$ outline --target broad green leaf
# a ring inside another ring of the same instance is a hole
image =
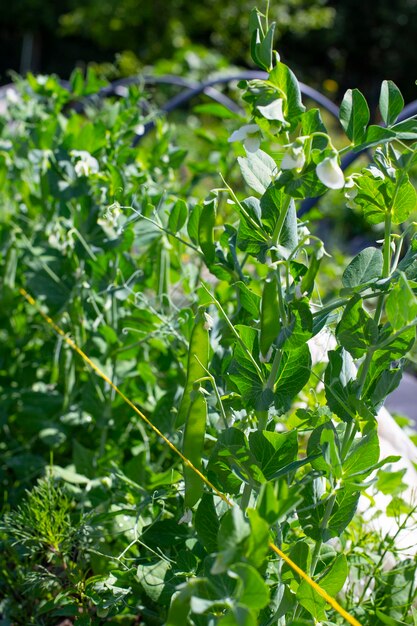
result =
[[[415,141],[417,138],[417,119],[411,119],[409,120],[405,120],[394,125],[390,130],[395,133],[396,137],[399,139],[407,141]]]
[[[238,157],[238,160],[242,175],[247,185],[260,194],[263,195],[277,173],[277,167],[274,160],[266,153],[261,150],[259,150],[254,153],[248,153],[246,157]]]
[[[265,477],[268,481],[278,471],[283,467],[296,459],[298,451],[298,447],[297,432],[294,430],[287,433],[281,433],[266,431],[255,431],[249,434],[249,447],[255,458],[256,458]]]
[[[279,519],[279,504],[275,485],[271,481],[266,483],[262,484],[260,490],[257,501],[257,510],[260,516],[271,526]]]
[[[329,408],[344,421],[350,421],[357,411],[352,407],[351,396],[354,394],[353,383],[356,377],[356,370],[351,355],[346,350],[340,349],[328,352],[329,363],[326,368],[324,377],[326,397]]]
[[[193,592],[192,586],[189,583],[186,587],[173,594],[166,622],[166,626],[183,626],[187,623],[187,619],[190,612],[190,603]]]
[[[396,85],[391,80],[385,80],[382,82],[379,103],[379,107],[381,114],[383,120],[388,127],[394,124],[398,116],[404,108],[404,100],[400,91]]]
[[[387,317],[392,327],[395,331],[399,331],[409,323],[416,321],[417,315],[417,299],[405,275],[401,272],[398,282],[391,291],[386,301],[386,311]]]
[[[204,493],[198,506],[195,516],[195,528],[199,539],[206,549],[208,553],[217,551],[217,535],[219,527],[219,522],[214,503],[213,494]]]
[[[347,288],[356,288],[378,280],[382,276],[383,262],[383,256],[381,250],[373,247],[367,247],[356,255],[346,268],[343,274],[342,279],[343,286]]]
[[[362,480],[372,472],[379,459],[380,450],[379,445],[379,438],[375,429],[368,434],[360,438],[355,439],[343,464],[343,480],[348,481],[353,478],[360,475]]]
[[[309,572],[311,561],[311,553],[309,545],[305,539],[297,540],[291,547],[288,555],[294,563],[300,567],[305,572]],[[303,579],[286,563],[284,562],[281,571],[281,579],[284,581],[290,581],[295,579],[299,583]]]
[[[177,200],[170,213],[168,222],[168,226],[169,230],[176,234],[178,232],[179,232],[184,225],[187,219],[188,213],[187,205],[183,199]]]
[[[282,328],[277,341],[277,345],[285,350],[299,349],[312,337],[313,329],[313,319],[307,299],[293,301],[289,309],[289,319],[288,324]]]
[[[262,517],[256,509],[247,509],[247,515],[249,519],[251,530],[246,546],[245,555],[245,559],[256,568],[261,568],[269,551],[270,531],[270,526]]]
[[[301,117],[302,131],[302,135],[306,136],[318,132],[327,134],[327,130],[324,124],[322,119],[320,110],[316,108],[312,108],[304,112]],[[328,147],[327,146],[327,140],[323,138],[324,140],[324,148]]]
[[[233,507],[232,509],[227,511],[222,517],[219,528],[217,541],[220,550],[225,550],[236,547],[250,535],[250,527],[246,520],[243,512],[237,507]]]
[[[396,471],[380,469],[377,475],[378,477],[376,487],[380,492],[386,495],[397,496],[407,489],[408,487],[407,483],[402,481],[408,469],[403,469]]]
[[[219,488],[230,493],[238,493],[243,480],[256,480],[259,482],[264,482],[264,478],[254,457],[250,451],[244,433],[236,428],[231,427],[222,431],[219,436],[210,458],[207,470],[210,479],[214,481],[218,484]]]
[[[352,140],[354,144],[359,144],[364,140],[368,123],[370,119],[370,114],[368,105],[362,93],[357,89],[349,89],[346,93],[340,107],[339,118],[348,138]]]
[[[396,137],[396,132],[392,129],[388,129],[380,126],[374,125],[370,125],[367,130],[364,140],[353,148],[353,152],[359,152],[367,148],[372,147],[377,145],[381,145],[393,141]]]
[[[336,336],[340,344],[355,358],[359,358],[365,354],[366,350],[377,343],[378,337],[378,328],[372,317],[367,313],[363,307],[363,301],[359,296],[354,295],[345,307],[342,317],[336,329]]]
[[[257,49],[257,58],[261,63],[261,67],[263,67],[266,71],[270,71],[272,65],[274,36],[275,28],[276,24],[272,23],[268,31],[263,39],[259,45]]]
[[[230,572],[233,572],[237,578],[237,588],[234,595],[239,603],[249,608],[257,610],[261,609],[268,604],[270,595],[269,590],[263,579],[256,569],[250,565],[245,563],[240,563],[230,567]]]
[[[285,64],[278,62],[272,71],[269,75],[269,81],[278,88],[282,93],[286,94],[285,117],[290,123],[293,128],[297,122],[300,116],[306,109],[302,103],[301,93],[298,81],[294,74]]]
[[[304,533],[315,541],[322,541],[326,542],[333,537],[337,537],[341,535],[352,519],[356,511],[360,495],[360,492],[342,488],[337,491],[336,499],[333,506],[332,513],[326,524],[322,524],[326,514],[326,505],[330,494],[325,491],[324,486],[324,482],[321,477],[304,484],[302,491],[303,499],[297,510],[297,515]]]
[[[417,195],[416,191],[406,175],[403,175],[402,182],[393,194],[393,202],[391,208],[393,224],[400,224],[406,220],[410,215],[414,211],[417,209]]]
[[[403,272],[408,280],[412,280],[417,281],[417,237],[413,237],[407,250],[405,255],[398,265],[396,271],[394,275],[396,275],[400,272]]]
[[[331,567],[322,578],[320,578],[319,584],[330,596],[335,597],[342,588],[346,580],[348,573],[348,568],[346,556],[341,553],[334,561]],[[326,620],[326,615],[324,609],[326,602],[307,582],[303,580],[300,585],[297,591],[297,599],[304,608],[311,613],[316,620]]]
[[[238,288],[239,292],[240,303],[241,307],[251,315],[253,319],[257,319],[259,317],[260,303],[261,299],[260,296],[247,287],[245,283],[240,281],[234,284]]]
[[[172,579],[172,575],[168,576],[167,575],[172,566],[165,560],[161,560],[154,564],[140,564],[137,568],[137,579],[143,588],[145,592],[154,602],[163,601],[163,595],[165,599],[170,597],[175,589],[175,585]]]
[[[300,348],[289,352],[283,351],[274,388],[275,405],[278,410],[285,410],[290,405],[291,401],[307,383],[310,377],[311,367],[311,356],[307,343]]]

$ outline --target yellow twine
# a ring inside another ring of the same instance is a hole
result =
[[[192,463],[135,405],[83,351],[71,338],[67,336],[61,328],[47,315],[43,312],[33,297],[26,292],[22,287],[19,292],[40,314],[44,319],[85,362],[130,406],[141,419],[147,423],[150,427],[182,460],[186,465],[192,469],[209,488],[229,506],[233,507],[234,503],[231,501],[210,482]],[[361,626],[360,622],[352,616],[331,596],[305,572],[274,544],[270,542],[268,547],[282,559],[302,578],[329,604],[352,626]]]

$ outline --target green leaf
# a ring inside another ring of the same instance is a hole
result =
[[[379,107],[381,114],[383,120],[388,127],[394,124],[398,116],[404,108],[404,100],[400,91],[393,81],[385,80],[382,82],[379,103]]]
[[[341,553],[334,561],[328,572],[320,579],[319,584],[330,596],[335,597],[342,588],[346,580],[348,573],[347,558]],[[301,605],[317,620],[326,620],[326,615],[324,609],[326,605],[326,601],[303,579],[297,591],[297,598]]]
[[[263,579],[256,569],[250,565],[243,563],[239,563],[230,568],[230,572],[233,572],[237,578],[237,587],[234,595],[239,603],[249,608],[257,610],[264,608],[268,604],[270,595],[269,590]]]
[[[265,477],[268,480],[282,468],[296,459],[298,451],[297,431],[294,430],[287,433],[281,433],[266,431],[255,431],[249,434],[249,446],[251,451],[258,462]]]
[[[353,151],[355,152],[359,152],[367,148],[386,143],[391,141],[397,137],[396,132],[392,129],[388,129],[380,126],[374,125],[370,125],[367,130],[364,141],[354,146]]]
[[[364,140],[368,123],[370,119],[370,114],[368,105],[362,93],[357,89],[349,89],[346,93],[340,107],[339,118],[348,138],[352,140],[354,144],[359,144]]]
[[[243,512],[237,507],[233,507],[232,509],[227,511],[223,516],[219,527],[218,538],[218,545],[220,550],[224,550],[238,545],[248,537],[250,533],[250,528],[246,520]]]
[[[398,282],[391,291],[386,301],[386,311],[387,317],[392,327],[395,331],[399,331],[409,323],[416,321],[417,315],[417,299],[405,275],[401,272]]]
[[[380,278],[382,274],[383,264],[383,256],[381,250],[373,247],[367,247],[356,255],[346,268],[343,274],[342,279],[343,286],[347,288],[356,288],[374,282]]]
[[[140,564],[137,568],[137,578],[148,597],[155,602],[163,602],[171,596],[175,588],[175,586],[172,580],[172,574],[168,574],[169,570],[171,570],[171,566],[166,560],[161,560],[154,564]],[[167,577],[170,582],[167,582]]]
[[[378,328],[372,317],[367,313],[363,307],[363,302],[361,298],[355,294],[348,303],[345,308],[341,319],[336,329],[336,336],[340,344],[355,358],[359,358],[365,354],[366,350],[377,344],[378,338]]]
[[[303,113],[301,118],[302,130],[302,135],[305,136],[318,132],[322,133],[327,134],[327,130],[324,124],[322,119],[320,110],[316,108],[313,108],[308,110]],[[327,148],[327,140],[323,138],[324,142],[323,148]]]
[[[283,327],[278,337],[277,345],[285,350],[299,349],[312,337],[313,331],[313,317],[307,299],[293,301],[289,309],[289,316],[288,325]]]
[[[169,216],[168,225],[169,230],[176,234],[178,232],[179,232],[184,225],[187,219],[188,213],[187,205],[183,199],[179,199],[175,204]]]
[[[269,524],[264,520],[257,510],[248,508],[246,512],[249,519],[251,529],[251,533],[246,543],[245,558],[248,562],[256,568],[261,568],[269,551],[270,529]]]
[[[311,367],[311,356],[307,343],[300,348],[289,352],[283,351],[274,388],[275,405],[278,410],[286,410],[291,403],[291,401],[307,383],[310,377]]]
[[[239,295],[240,303],[241,307],[251,315],[253,319],[257,319],[259,316],[260,304],[261,298],[255,293],[248,288],[243,282],[240,281],[235,284],[239,291]]]
[[[396,124],[389,129],[396,134],[394,135],[399,139],[407,141],[413,141],[417,139],[417,119],[411,119],[409,120],[405,120]]]
[[[412,184],[406,175],[402,175],[402,182],[397,188],[393,195],[393,203],[391,207],[392,217],[393,224],[402,224],[417,207],[417,193]]]
[[[248,153],[246,157],[238,157],[238,160],[242,175],[247,185],[260,194],[263,195],[277,173],[277,167],[274,160],[266,153],[261,150],[258,150],[254,153]]]
[[[286,101],[284,109],[285,118],[290,122],[291,128],[294,128],[301,115],[305,111],[305,107],[302,103],[301,93],[298,80],[294,74],[285,64],[278,62],[269,75],[269,81],[275,86],[284,94],[286,94]]]
[[[217,535],[220,525],[214,503],[213,495],[208,493],[204,493],[198,506],[194,520],[196,532],[199,539],[209,553],[217,551]]]
[[[340,348],[337,350],[328,352],[329,363],[326,368],[324,377],[325,385],[325,392],[328,405],[331,410],[342,419],[347,422],[351,420],[356,411],[352,406],[351,397],[354,394],[353,383],[356,377],[356,370],[351,355],[345,350]]]
[[[259,45],[257,49],[257,58],[261,65],[266,71],[270,71],[272,66],[273,52],[274,35],[276,23],[272,23],[268,31],[263,39]]]
[[[376,430],[373,431],[359,439],[355,439],[343,464],[343,480],[348,481],[360,475],[362,480],[372,472],[378,462],[380,453],[379,440]]]

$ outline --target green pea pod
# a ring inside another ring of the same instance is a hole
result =
[[[280,327],[280,322],[278,300],[278,295],[276,279],[274,275],[270,274],[265,281],[261,301],[261,314],[260,337],[260,350],[261,356],[264,361],[269,361],[270,356],[269,352],[272,345],[279,333]]]
[[[200,307],[197,313],[191,335],[188,355],[187,372],[187,378],[186,383],[176,419],[176,427],[181,427],[186,421],[191,403],[191,393],[195,382],[208,374],[204,368],[208,367],[209,347],[209,336],[207,326],[207,322],[204,313],[204,308]]]
[[[202,470],[202,455],[203,451],[207,417],[207,403],[203,392],[199,388],[191,392],[191,402],[184,432],[182,451],[185,457],[189,459],[197,469]],[[185,507],[190,508],[194,506],[202,496],[204,486],[200,477],[188,465],[184,464],[185,500]]]
[[[215,198],[204,203],[200,216],[198,230],[199,244],[204,255],[205,261],[208,266],[212,265],[215,261],[214,229],[216,216],[216,207],[217,201]]]

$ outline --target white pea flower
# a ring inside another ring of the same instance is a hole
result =
[[[243,142],[245,149],[249,152],[255,152],[259,149],[260,145],[260,141],[259,134],[260,130],[257,124],[246,124],[241,127],[237,130],[233,132],[231,136],[228,138],[228,142]]]
[[[343,172],[338,162],[337,156],[333,155],[324,159],[324,160],[316,166],[316,173],[320,181],[327,187],[331,189],[340,189],[344,187],[345,181]]]
[[[304,165],[306,160],[305,156],[303,143],[296,142],[289,147],[289,148],[285,153],[281,163],[281,169],[284,170],[297,169],[301,169]]]
[[[88,177],[92,174],[97,174],[99,171],[99,163],[89,152],[85,151],[72,150],[70,153],[72,157],[76,158],[77,160],[74,167],[75,173],[80,177],[84,176]]]
[[[283,123],[286,121],[283,114],[283,99],[279,98],[272,102],[267,105],[263,106],[257,106],[258,110],[266,119],[275,121],[279,121]]]
[[[6,99],[8,103],[13,104],[18,104],[20,101],[20,97],[18,93],[15,88],[11,87],[10,87],[6,89]]]

